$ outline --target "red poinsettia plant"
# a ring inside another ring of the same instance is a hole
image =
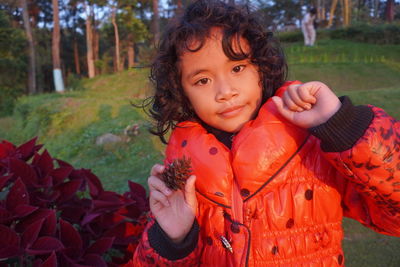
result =
[[[118,266],[127,262],[132,256],[144,227],[146,219],[146,214],[149,209],[145,189],[139,184],[129,181],[130,191],[122,195],[104,190],[100,180],[89,169],[75,169],[69,164],[63,161],[52,158],[46,150],[41,151],[42,146],[36,144],[36,138],[18,147],[6,141],[0,142],[0,266]]]

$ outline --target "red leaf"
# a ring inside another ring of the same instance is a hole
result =
[[[56,267],[58,266],[57,262],[57,258],[55,253],[54,250],[51,254],[42,265],[42,267]]]
[[[40,169],[42,178],[48,174],[54,169],[53,160],[47,150],[44,150],[42,154],[38,156],[35,155],[34,162],[33,160],[33,165],[34,165]]]
[[[35,171],[30,165],[23,161],[15,158],[11,158],[10,161],[10,172],[14,174],[16,177],[20,177],[25,184],[29,187],[31,186],[36,187],[38,187],[38,180],[37,175]]]
[[[50,210],[46,218],[45,219],[44,224],[40,233],[40,234],[44,236],[46,235],[50,236],[54,236],[57,229],[56,230],[57,225],[56,212],[56,210]]]
[[[60,167],[66,167],[73,168],[71,167],[73,166],[68,163],[64,161],[57,159],[56,160],[57,162]]]
[[[87,170],[85,170],[85,173],[88,180],[88,182],[90,194],[92,198],[96,198],[101,194],[105,191],[104,190],[100,181],[97,176],[92,173],[91,171]]]
[[[38,209],[39,208],[34,206],[28,205],[20,205],[15,208],[14,212],[17,217],[20,218],[27,216],[32,213]]]
[[[39,179],[39,182],[42,187],[47,188],[52,187],[53,183],[52,185],[53,180],[51,176],[47,174],[46,176]]]
[[[71,198],[78,190],[82,183],[82,180],[80,179],[76,179],[62,184],[54,188],[60,192],[60,195],[57,201],[59,202],[63,202]]]
[[[53,185],[57,185],[64,181],[66,177],[67,178],[69,176],[73,169],[72,167],[59,167],[61,168],[54,169],[50,174],[53,178]]]
[[[13,220],[13,214],[6,209],[2,207],[0,207],[0,224],[8,224],[9,222]]]
[[[0,177],[0,193],[4,187],[10,179],[12,177],[13,177],[12,173],[11,175],[6,175],[2,177]]]
[[[112,211],[119,208],[124,204],[122,200],[122,196],[118,195],[117,193],[108,191],[104,191],[100,196],[98,199],[93,200],[93,209],[96,211]]]
[[[132,219],[136,219],[140,217],[146,210],[145,211],[144,205],[141,205],[137,203],[133,203],[133,204],[128,205],[118,210],[118,213]]]
[[[31,247],[30,249],[26,249],[27,253],[31,255],[37,255],[46,254],[63,249],[64,247],[61,242],[57,239],[53,237],[43,236],[45,237],[39,237],[34,243]]]
[[[114,239],[114,237],[106,237],[104,238],[100,238],[87,249],[85,254],[92,254],[92,253],[101,255],[107,251],[112,246]]]
[[[19,232],[23,232],[28,226],[37,221],[46,218],[52,211],[48,209],[46,209],[40,208],[31,214],[20,220],[20,222],[16,225],[15,229]]]
[[[107,265],[105,261],[104,261],[102,257],[96,254],[86,254],[84,258],[84,264],[91,265],[89,266],[103,267],[107,267]]]
[[[82,249],[80,248],[73,247],[69,247],[62,250],[62,252],[59,252],[62,254],[71,261],[79,261],[83,253]]]
[[[119,214],[120,213],[114,212],[116,213],[110,213],[102,214],[102,226],[107,229],[108,229],[126,220],[126,217]]]
[[[101,215],[101,213],[89,213],[87,214],[86,214],[82,221],[82,225],[84,225],[91,222],[92,221]]]
[[[13,152],[15,151],[15,146],[11,143],[5,140],[3,140],[0,144],[0,159],[6,158],[9,155]]]
[[[43,223],[45,219],[44,218],[42,219],[37,221],[28,226],[21,236],[21,243],[23,248],[26,248],[31,246],[37,239],[40,231],[42,227]]]
[[[9,211],[14,211],[16,207],[20,205],[29,204],[29,197],[28,193],[24,184],[20,178],[18,178],[10,190],[10,191],[7,196],[6,202],[6,206]]]
[[[37,140],[37,136],[29,141],[19,146],[16,150],[19,157],[17,157],[23,160],[27,160],[37,151],[43,146],[39,145],[35,145]]]
[[[82,247],[82,240],[79,233],[78,232],[70,223],[61,219],[60,220],[60,239],[63,244],[66,248],[73,247],[81,249]]]
[[[9,258],[13,257],[18,256],[20,250],[18,246],[6,246],[8,247],[4,247],[0,248],[0,258]],[[7,264],[6,266],[8,266]]]
[[[82,205],[77,206],[79,205],[63,206],[64,207],[60,208],[61,212],[61,217],[73,223],[79,223],[83,217],[86,212],[86,210],[90,208],[87,208],[83,202]]]
[[[134,199],[140,198],[145,199],[146,199],[146,192],[145,188],[141,185],[137,183],[130,181],[128,181],[129,189],[130,187],[131,198]]]
[[[0,231],[1,235],[0,242],[0,259],[5,258],[13,257],[17,255],[19,251],[20,238],[19,237],[15,231],[3,225],[0,225]]]
[[[33,261],[32,266],[33,267],[42,267],[43,261],[42,259],[37,259]]]

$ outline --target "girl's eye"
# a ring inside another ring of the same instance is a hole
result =
[[[232,71],[235,73],[238,73],[242,71],[245,67],[244,65],[240,65],[233,67]]]
[[[199,80],[194,84],[197,85],[206,85],[208,83],[209,79],[207,78],[203,78]]]

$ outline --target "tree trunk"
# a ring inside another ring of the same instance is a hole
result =
[[[183,0],[177,0],[177,14],[181,14],[183,10],[182,1]]]
[[[345,27],[349,26],[350,22],[350,5],[349,0],[344,0],[342,1],[343,19],[343,24]]]
[[[93,54],[93,37],[92,35],[91,14],[87,9],[86,3],[85,1],[86,19],[86,39],[87,55],[88,75],[89,79],[95,77],[95,68]]]
[[[58,0],[52,0],[53,10],[53,22],[52,45],[52,52],[53,70],[53,74],[54,84],[56,92],[64,92],[64,86],[62,74],[61,70],[60,55],[60,36],[59,15]]]
[[[158,0],[152,0],[153,6],[153,20],[152,22],[154,38],[154,43],[158,43],[159,37],[160,37],[159,20],[159,19]]]
[[[134,46],[133,38],[132,34],[129,34],[128,39],[128,68],[130,68],[134,67],[135,64],[134,59],[135,55]]]
[[[101,73],[101,71],[97,66],[96,68],[96,63],[99,59],[99,33],[96,27],[93,27],[93,44],[92,42],[93,48],[93,59],[95,66],[95,74],[97,75]]]
[[[76,37],[74,37],[73,42],[73,48],[74,56],[75,68],[76,74],[79,75],[81,74],[80,67],[79,55],[78,44]]]
[[[330,10],[329,17],[329,21],[327,27],[329,28],[331,27],[333,23],[333,19],[335,14],[336,7],[338,2],[338,0],[332,0],[331,8]]]
[[[101,74],[101,69],[97,67],[96,68],[96,63],[99,59],[99,40],[98,23],[99,23],[96,17],[96,13],[94,7],[92,10],[92,14],[93,22],[92,26],[93,34],[92,32],[93,42],[92,44],[93,48],[93,59],[95,66],[95,75]]]
[[[119,35],[118,26],[116,22],[116,9],[114,8],[112,12],[112,23],[114,28],[115,44],[115,64],[117,72],[121,71],[120,56],[120,42]]]
[[[394,19],[394,0],[387,0],[386,5],[386,20],[390,23],[392,23]]]
[[[27,1],[25,0],[21,0],[21,5],[23,16],[23,20],[26,36],[27,36],[29,53],[28,77],[28,94],[32,94],[36,93],[36,68],[35,49],[33,36],[31,28],[29,19]]]

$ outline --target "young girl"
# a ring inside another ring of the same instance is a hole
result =
[[[343,237],[342,216],[348,216],[381,233],[400,236],[400,123],[378,108],[370,106],[354,106],[347,97],[338,98],[327,86],[319,82],[285,82],[286,66],[280,47],[247,10],[216,1],[200,0],[190,5],[181,19],[170,25],[160,43],[157,57],[153,65],[151,76],[156,88],[151,114],[157,122],[155,133],[163,139],[169,130],[173,129],[167,146],[165,165],[184,156],[191,159],[193,174],[187,181],[184,189],[173,191],[160,179],[165,167],[157,164],[153,167],[149,179],[151,217],[130,265],[137,266],[339,266],[345,264],[341,244]]]

